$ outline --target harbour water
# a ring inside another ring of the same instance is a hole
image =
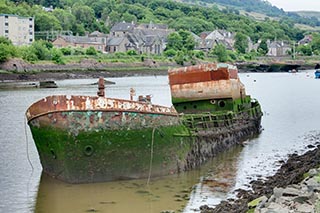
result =
[[[193,212],[204,204],[212,206],[229,197],[234,197],[233,191],[237,188],[246,188],[251,180],[272,175],[280,165],[279,160],[285,160],[289,153],[304,153],[307,145],[316,143],[315,139],[320,133],[320,115],[319,111],[320,101],[316,94],[320,91],[320,81],[314,78],[313,71],[296,73],[241,73],[240,78],[245,85],[247,93],[259,100],[265,113],[262,120],[263,131],[258,137],[246,142],[243,147],[235,147],[212,160],[198,169],[180,174],[152,179],[147,186],[147,180],[136,180],[74,185],[62,183],[42,174],[38,155],[28,126],[24,114],[29,105],[46,96],[56,94],[79,95],[96,95],[97,90],[96,85],[90,85],[98,79],[84,79],[56,81],[60,88],[54,89],[14,89],[0,90],[0,189],[2,195],[0,201],[0,212],[98,212],[111,212],[116,213],[129,212],[156,213],[168,210],[174,211]],[[117,98],[129,98],[129,92],[131,87],[135,88],[137,95],[152,95],[153,103],[171,106],[170,94],[167,76],[150,76],[143,77],[109,78],[117,84],[106,86],[106,96]]]

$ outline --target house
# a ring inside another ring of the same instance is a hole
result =
[[[223,30],[215,30],[211,32],[204,32],[200,34],[200,37],[202,40],[200,44],[200,49],[204,50],[205,51],[209,51],[214,48],[215,45],[219,44],[223,45],[229,50],[233,50],[233,48],[235,41],[234,39],[235,35],[234,33]]]
[[[128,34],[133,32],[133,29],[137,26],[133,23],[128,23],[124,21],[122,22],[116,23],[110,30],[110,36],[113,37],[122,37]]]
[[[11,14],[0,14],[0,27],[0,36],[3,36],[11,40],[13,44],[18,46],[25,45],[30,45],[34,40],[34,17],[23,17]]]
[[[93,47],[98,51],[105,51],[106,49],[106,44],[107,40],[106,37],[102,37],[88,36],[90,35],[84,36],[83,36],[63,35],[61,35],[57,37],[52,43],[54,46],[59,48],[64,47],[69,47],[67,46],[86,48]]]
[[[297,43],[300,45],[307,45],[311,43],[312,41],[312,35],[305,35],[303,39],[302,39]]]
[[[110,53],[121,52],[126,52],[128,50],[128,46],[130,46],[130,43],[127,37],[125,36],[121,36],[123,37],[110,37],[107,39],[106,50],[106,51]]]
[[[174,31],[170,29],[168,29],[167,25],[159,24],[152,24],[154,23],[136,25],[132,23],[121,22],[116,24],[111,28],[110,32],[110,36],[107,42],[107,48],[106,48],[108,52],[122,52],[130,50],[134,50],[141,55],[143,53],[148,54],[162,54],[166,46],[167,40],[167,36]]]
[[[269,52],[268,50],[267,56],[273,56],[277,57],[290,55],[288,54],[291,50],[291,45],[288,44],[290,43],[283,41],[272,41],[272,43],[269,39],[267,42],[268,48]]]

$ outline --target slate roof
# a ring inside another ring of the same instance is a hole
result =
[[[98,31],[95,31],[91,33],[90,32],[89,37],[106,37],[106,35],[105,34]]]
[[[110,46],[119,46],[124,39],[124,37],[112,37],[107,40],[107,45]]]
[[[132,23],[120,22],[118,23],[117,23],[112,27],[110,31],[113,32],[121,31],[122,32],[131,32],[134,28],[136,25]]]
[[[74,36],[64,35],[60,35],[59,37],[70,43],[82,43],[89,44],[87,43],[96,44],[105,44],[106,42],[106,38],[99,37],[95,37],[79,36]]]

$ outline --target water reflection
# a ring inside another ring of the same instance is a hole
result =
[[[114,182],[87,184],[67,184],[52,178],[42,173],[38,192],[35,212],[44,212],[48,213],[59,212],[142,212],[151,213],[155,212],[172,211],[178,212],[183,210],[187,212],[197,208],[202,200],[206,200],[214,194],[218,197],[224,198],[224,194],[230,190],[235,184],[236,163],[242,147],[235,147],[229,151],[218,156],[199,169],[177,175],[173,175],[160,178],[154,179],[147,186],[147,180],[114,181]]]

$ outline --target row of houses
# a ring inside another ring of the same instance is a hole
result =
[[[166,46],[167,40],[168,35],[175,31],[170,29],[165,25],[149,23],[151,24],[142,24],[138,25],[131,23],[122,22],[114,25],[111,29],[109,36],[98,32],[94,32],[85,36],[62,35],[57,37],[58,38],[53,41],[53,45],[57,47],[65,47],[69,46],[86,48],[91,46],[100,51],[112,53],[117,52],[124,52],[130,50],[134,50],[138,53],[155,54],[162,54]]]
[[[84,36],[62,35],[59,36],[53,41],[53,45],[57,47],[68,47],[68,46],[85,48],[92,47],[99,51],[112,53],[117,52],[125,52],[129,50],[134,50],[140,54],[162,54],[166,47],[168,35],[174,31],[173,29],[169,29],[167,25],[150,23],[148,24],[140,24],[121,22],[114,25],[111,29],[108,35],[96,31]],[[34,17],[21,17],[14,15],[0,14],[0,36],[4,36],[10,39],[14,45],[30,45],[34,40]],[[196,42],[196,49],[208,52],[218,44],[222,44],[229,50],[234,50],[235,38],[235,33],[224,30],[216,30],[209,32],[202,32],[200,35],[192,34]],[[285,41],[267,41],[268,48],[269,52],[266,54],[269,56],[285,56],[292,50],[292,44]],[[248,53],[252,50],[257,50],[259,46],[259,40],[255,45],[248,36]],[[308,35],[297,44],[304,45],[310,43],[312,40],[312,36]]]

